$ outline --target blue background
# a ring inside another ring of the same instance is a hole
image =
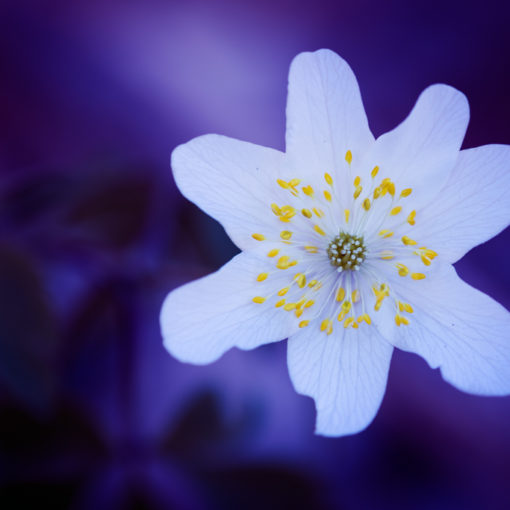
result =
[[[53,509],[211,509],[238,508],[441,509],[510,508],[510,398],[481,398],[464,394],[449,386],[418,357],[398,351],[393,358],[386,396],[374,423],[360,435],[335,440],[313,436],[315,414],[312,400],[294,393],[287,373],[284,341],[249,352],[231,351],[215,364],[203,367],[179,364],[163,350],[158,325],[159,308],[168,290],[216,269],[237,252],[220,227],[179,195],[169,169],[169,154],[175,146],[208,131],[284,149],[286,83],[289,63],[298,52],[326,47],[345,57],[357,75],[372,130],[377,137],[404,119],[420,92],[431,83],[445,82],[465,92],[471,104],[471,120],[464,147],[510,142],[510,18],[504,2],[260,1],[114,2],[83,0],[45,2],[2,0],[0,14],[0,507],[28,509],[47,503]],[[508,231],[468,254],[456,267],[464,279],[510,307],[509,236]]]

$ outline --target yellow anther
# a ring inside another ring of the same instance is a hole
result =
[[[277,183],[284,189],[289,189],[290,187],[289,183],[280,179],[277,179]]]
[[[333,324],[331,320],[330,319],[327,329],[327,335],[328,335],[332,334],[333,330]]]
[[[296,304],[297,308],[302,308],[306,301],[306,295],[304,295]]]
[[[301,183],[301,179],[293,178],[288,182],[289,186],[293,187],[294,188]]]
[[[358,329],[359,325],[358,327],[358,324],[355,322],[352,323],[352,328],[354,329]]]
[[[257,296],[252,299],[252,301],[255,303],[261,304],[264,303],[266,300],[266,298],[259,296]]]
[[[301,211],[304,217],[305,216],[307,218],[311,218],[312,216],[312,214],[310,210],[306,209],[302,209],[302,211]]]
[[[354,199],[357,199],[361,193],[362,191],[362,186],[357,186],[353,195]]]
[[[280,269],[287,269],[290,265],[290,261],[289,263],[290,257],[286,255],[285,255],[281,257],[280,257],[277,262],[276,267]]]
[[[255,233],[256,234],[252,234],[252,238],[258,241],[263,241],[265,240],[265,236],[261,234]]]
[[[352,152],[349,150],[348,149],[345,155],[345,159],[348,164],[351,164],[352,160]]]
[[[309,300],[304,304],[304,308],[309,308],[315,304],[315,301],[313,300]]]
[[[282,296],[286,295],[286,294],[288,291],[290,287],[283,287],[285,288],[280,289],[277,294],[281,297]]]
[[[382,250],[380,254],[380,258],[384,260],[392,260],[394,257],[393,252],[389,250]]]
[[[355,180],[354,178],[354,186],[357,187],[359,186],[361,182],[361,178],[359,176],[356,176]]]
[[[367,211],[369,210],[371,206],[370,199],[366,198],[363,202],[363,208]]]
[[[267,254],[268,257],[276,257],[274,256],[278,255],[279,251],[278,249],[271,249]]]
[[[351,302],[349,301],[344,301],[341,306],[342,310],[349,312],[351,308]]]
[[[389,294],[389,286],[385,283],[384,283],[380,285],[380,292],[381,292],[386,296],[390,295]]]
[[[358,290],[356,288],[351,294],[351,301],[354,303],[358,302],[360,299],[360,294]]]
[[[383,238],[388,238],[392,237],[394,233],[392,231],[386,230],[381,230],[378,235],[381,236],[383,236]]]
[[[408,245],[416,245],[417,243],[417,242],[407,236],[403,236],[402,239],[403,244]]]
[[[398,263],[396,266],[398,270],[398,274],[403,277],[407,276],[409,273],[409,269],[404,264]]]
[[[298,286],[301,288],[305,287],[306,285],[306,278],[304,274],[301,274],[297,279]]]
[[[285,240],[287,240],[291,239],[292,235],[292,232],[290,231],[283,231],[280,233],[280,237]]]
[[[371,177],[374,178],[376,177],[379,171],[379,167],[377,166],[375,166],[371,172]]]
[[[373,194],[373,198],[376,199],[380,197],[381,193],[381,189],[380,187],[376,187],[374,190]]]
[[[408,188],[401,191],[400,197],[405,197],[409,196],[412,192],[412,189],[410,188]]]
[[[407,313],[413,313],[414,311],[414,310],[411,305],[407,303],[403,303],[404,309]]]
[[[402,208],[401,206],[396,206],[398,207],[394,207],[390,212],[391,213],[389,214],[393,216],[399,214],[401,212]]]
[[[311,185],[307,185],[309,186],[302,187],[302,191],[308,196],[313,197],[314,193],[314,191]]]
[[[330,192],[326,190],[322,193],[324,193],[324,196],[327,201],[331,202],[332,198],[332,196]]]
[[[348,223],[349,221],[350,214],[350,210],[349,209],[345,209],[344,212],[345,222]]]
[[[341,302],[344,300],[346,293],[344,288],[340,287],[337,292],[336,296],[336,300],[337,302]]]
[[[315,213],[317,217],[322,218],[324,215],[324,211],[321,211],[323,210],[317,208],[313,208],[313,212]]]
[[[371,325],[371,321],[372,322],[370,317],[366,312],[363,316],[365,321],[368,325]]]
[[[278,216],[280,216],[282,213],[280,208],[276,203],[272,203],[271,206],[271,208],[274,214]]]
[[[264,273],[260,273],[257,277],[257,281],[260,282],[261,282],[267,279],[269,273],[265,272]]]
[[[325,236],[325,232],[317,225],[313,225],[315,226],[313,227],[315,231],[319,234],[323,236]]]
[[[326,182],[331,186],[333,185],[333,180],[329,173],[325,173],[324,176]]]
[[[303,309],[299,308],[297,308],[294,313],[297,318],[301,317],[301,316],[303,313]]]
[[[375,306],[374,304],[374,309],[375,311],[379,311],[381,307],[383,299],[382,301],[382,299],[378,299],[376,302]]]
[[[396,314],[395,317],[395,322],[397,326],[400,326],[401,324],[401,316],[398,314]]]
[[[318,281],[312,288],[312,290],[317,291],[321,288],[322,288],[322,282]]]
[[[400,301],[397,301],[399,311],[401,312],[404,311],[405,307],[404,308],[404,303]]]
[[[330,322],[330,320],[329,319],[325,319],[321,322],[320,329],[321,331],[325,331],[327,329]]]
[[[317,284],[318,282],[318,281],[314,279],[312,280],[308,283],[308,287],[311,288]]]
[[[292,267],[298,264],[299,263],[295,260],[288,263],[289,267]]]
[[[343,321],[348,312],[344,311],[346,310],[341,310],[337,318],[338,321],[341,322]]]
[[[344,322],[343,326],[345,327],[343,328],[348,328],[354,321],[355,320],[351,317],[348,317]]]
[[[292,302],[284,305],[284,307],[283,307],[285,311],[291,311],[295,309],[296,309],[297,304]]]
[[[393,197],[395,193],[395,186],[393,182],[390,182],[386,187],[388,193]]]
[[[280,300],[275,303],[275,307],[277,308],[281,307],[285,304],[286,300],[284,299],[282,299]]]
[[[314,253],[318,253],[318,247],[310,245],[306,245],[305,247],[304,245],[305,250],[309,253],[316,254]]]
[[[364,318],[364,317],[365,316],[361,315],[357,317],[359,318],[356,319],[357,323],[361,323],[360,324],[363,322]]]
[[[429,266],[431,265],[431,260],[426,255],[422,254],[420,255],[421,261],[422,261],[424,265]]]
[[[296,215],[296,211],[293,207],[289,205],[286,205],[281,208],[280,212],[279,219],[284,222],[289,222],[291,218],[295,216]]]
[[[308,325],[310,321],[308,320],[304,320],[299,323],[299,328],[303,328],[307,326]]]
[[[414,210],[408,215],[407,220],[407,221],[411,226],[415,225],[415,223],[416,211]]]
[[[423,247],[419,249],[422,250],[423,250],[425,255],[429,258],[432,259],[434,259],[438,254],[433,250],[425,248],[427,247]]]
[[[409,325],[409,321],[406,317],[402,316],[401,315],[400,320],[401,324],[408,325]]]
[[[412,279],[415,280],[421,280],[426,278],[425,274],[421,273],[412,273],[411,276]]]

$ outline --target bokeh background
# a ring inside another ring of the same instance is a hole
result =
[[[510,16],[504,2],[272,1],[40,1],[1,0],[0,11],[0,508],[7,510],[47,506],[54,510],[151,509],[452,509],[510,509],[510,398],[482,398],[466,395],[449,386],[417,356],[399,352],[394,355],[385,401],[373,424],[361,434],[336,440],[314,436],[314,402],[293,392],[287,373],[284,342],[245,352],[233,350],[212,366],[197,367],[180,364],[163,350],[158,327],[159,307],[169,289],[217,269],[237,252],[220,227],[179,195],[169,171],[169,156],[173,147],[205,132],[219,133],[280,149],[284,148],[286,81],[290,60],[301,51],[329,47],[347,59],[358,77],[373,132],[376,136],[396,125],[407,114],[421,90],[433,82],[446,82],[465,92],[471,103],[471,122],[464,146],[510,142]],[[456,267],[463,278],[510,308],[509,231],[470,252]]]

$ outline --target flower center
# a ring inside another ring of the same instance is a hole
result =
[[[366,257],[367,250],[365,246],[363,236],[356,236],[341,231],[328,245],[327,252],[331,265],[338,268],[339,272],[346,270],[358,270]]]

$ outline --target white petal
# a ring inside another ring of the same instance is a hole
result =
[[[216,272],[170,292],[163,304],[160,321],[165,346],[172,355],[181,361],[202,364],[214,361],[226,351],[234,346],[244,349],[251,349],[263,344],[280,340],[285,338],[298,329],[297,321],[293,315],[276,308],[269,301],[260,305],[251,301],[254,296],[267,296],[269,292],[282,287],[289,282],[289,276],[282,271],[272,275],[264,282],[256,282],[256,274],[268,269],[262,266],[263,262],[251,255],[241,253]]]
[[[335,172],[347,168],[345,156],[348,149],[353,155],[353,162],[359,161],[361,156],[374,140],[369,128],[356,78],[347,63],[332,51],[320,50],[313,53],[302,53],[295,57],[290,67],[287,112],[286,150],[294,165],[300,171],[300,175],[310,172],[322,177],[326,171],[334,176]]]
[[[453,263],[459,259],[473,247],[486,241],[496,235],[510,223],[510,145],[490,145],[472,149],[461,151],[458,161],[444,188],[434,201],[417,214],[415,232],[420,242],[439,252],[441,258]]]
[[[434,278],[413,282],[412,289],[408,287],[407,299],[415,311],[410,317],[411,325],[397,328],[393,342],[395,346],[407,351],[415,352],[425,358],[432,368],[440,367],[444,379],[463,391],[483,395],[502,395],[510,393],[510,313],[488,296],[473,288],[460,279],[452,266],[445,264]]]
[[[379,335],[373,326],[362,324],[358,330],[345,330],[342,325],[337,323],[331,336],[318,331],[318,325],[311,325],[288,339],[288,363],[290,375],[296,391],[314,398],[317,410],[316,433],[328,436],[339,436],[359,432],[368,426],[373,419],[381,403],[385,390],[393,347]]]
[[[278,151],[218,135],[204,135],[178,147],[173,151],[171,164],[176,182],[183,195],[196,204],[208,214],[220,222],[236,245],[243,250],[253,248],[258,244],[251,237],[252,232],[266,234],[265,229],[276,230],[278,222],[270,207],[271,202],[286,203],[278,200],[279,193],[284,193],[276,183],[276,179],[284,175],[285,155]]]
[[[394,181],[398,195],[402,189],[411,188],[413,191],[411,197],[405,199],[412,209],[416,209],[422,204],[429,202],[440,190],[445,183],[456,162],[469,120],[469,108],[467,100],[462,93],[449,86],[438,84],[429,87],[423,91],[410,114],[402,123],[393,130],[379,137],[376,141],[364,165],[364,170],[369,173],[376,164],[380,168],[378,178],[389,177]]]

